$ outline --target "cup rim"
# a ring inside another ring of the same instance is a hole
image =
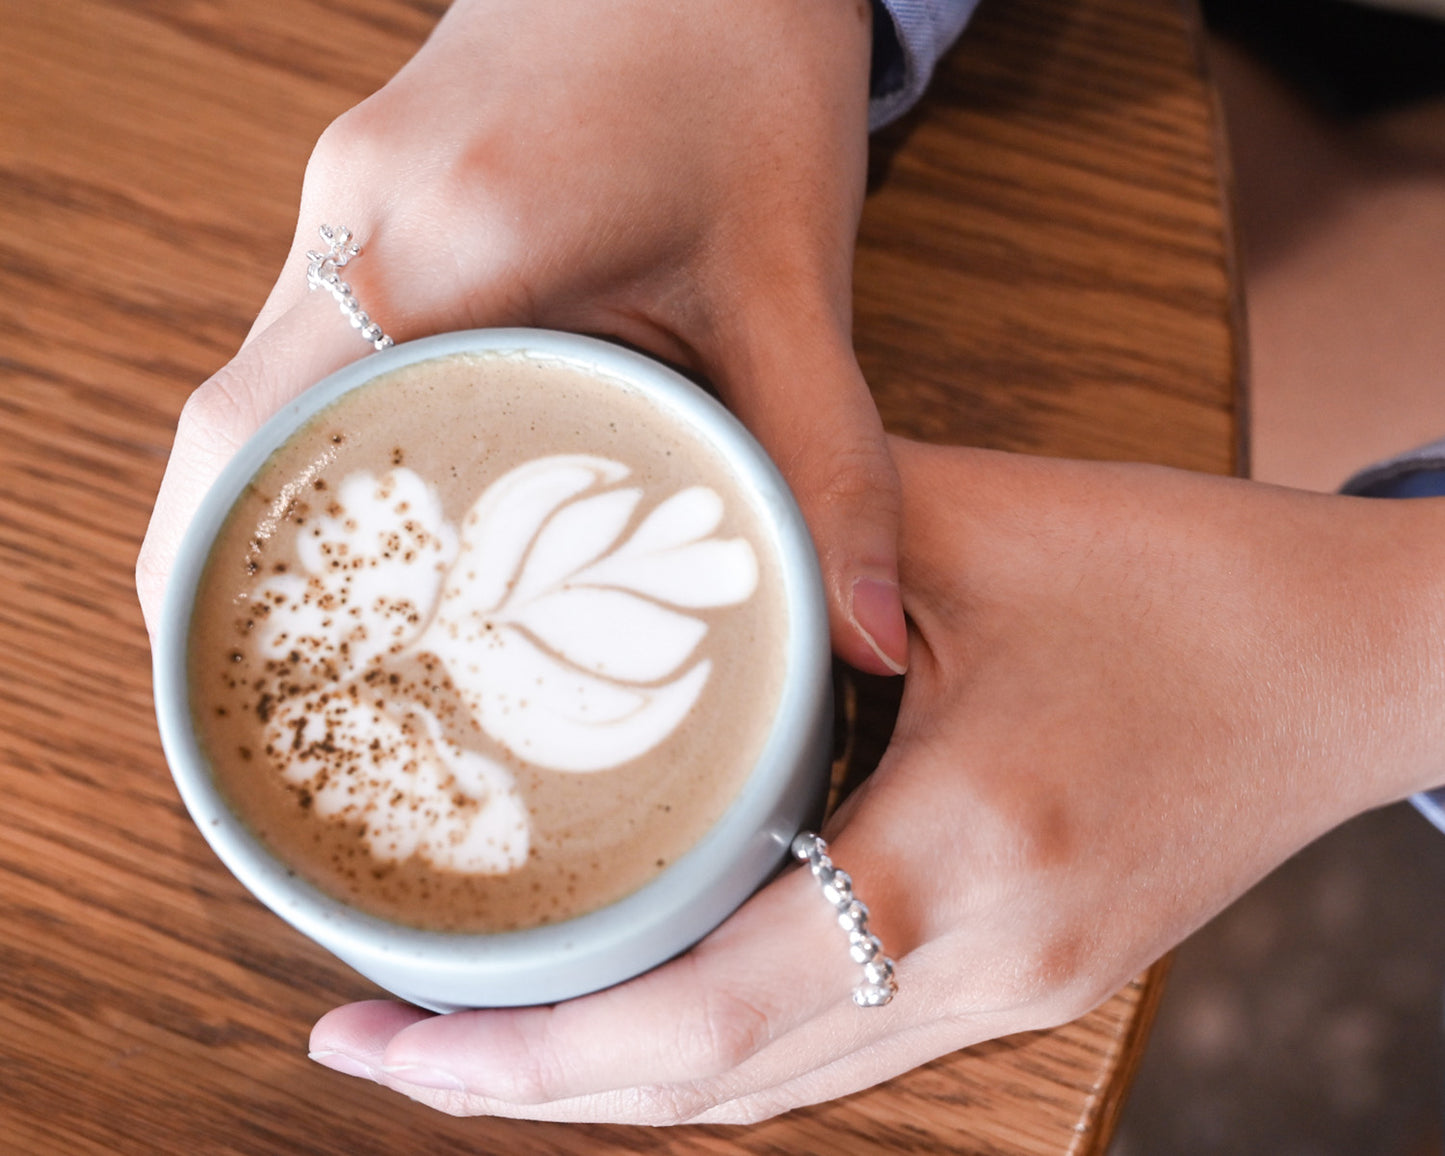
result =
[[[636,351],[595,338],[534,328],[461,330],[402,343],[345,366],[283,406],[234,454],[205,495],[182,540],[163,598],[153,658],[156,709],[163,749],[182,798],[202,834],[226,866],[255,896],[293,926],[348,960],[378,958],[440,975],[463,965],[476,980],[516,981],[562,958],[569,973],[598,974],[598,988],[621,979],[606,970],[644,941],[652,945],[646,966],[624,965],[633,975],[682,951],[748,897],[761,878],[743,888],[723,886],[727,911],[717,912],[719,882],[754,876],[758,854],[774,850],[773,868],[786,854],[791,834],[770,829],[799,774],[813,774],[817,722],[831,712],[830,645],[821,574],[810,534],[789,488],[765,451],[722,404],[674,370]],[[783,684],[770,733],[739,794],[698,843],[639,889],[603,907],[558,922],[514,931],[478,932],[427,930],[398,924],[353,907],[292,872],[230,809],[216,785],[192,723],[187,675],[188,630],[198,587],[215,537],[252,477],[288,438],[333,401],[381,375],[423,361],[466,353],[519,355],[571,364],[645,395],[720,451],[759,514],[778,561],[788,624]],[[760,831],[770,846],[758,847]]]

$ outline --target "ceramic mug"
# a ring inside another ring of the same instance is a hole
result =
[[[767,454],[728,411],[686,378],[647,357],[604,341],[551,331],[501,329],[453,332],[394,346],[337,371],[284,407],[231,459],[201,504],[179,549],[164,600],[154,651],[154,684],[160,734],[179,793],[201,832],[230,871],[268,908],[357,971],[404,1000],[434,1010],[550,1003],[611,986],[652,968],[685,950],[723,921],[785,863],[794,834],[819,820],[827,787],[832,728],[832,699],[827,614],[819,567],[808,531],[792,495]],[[193,718],[187,651],[198,587],[215,540],[236,501],[279,447],[341,396],[392,370],[456,354],[499,354],[533,357],[570,366],[635,391],[722,456],[765,530],[780,572],[787,621],[781,694],[759,756],[731,805],[693,847],[637,890],[603,907],[561,921],[521,930],[486,933],[420,930],[364,912],[306,882],[277,858],[235,813],[216,784]]]

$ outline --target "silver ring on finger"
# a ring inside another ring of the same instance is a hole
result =
[[[361,307],[349,283],[342,278],[340,270],[363,252],[349,228],[322,224],[319,229],[319,234],[328,247],[326,251],[308,250],[307,282],[309,290],[324,289],[331,293],[343,315],[378,352],[395,343]]]
[[[894,961],[886,956],[880,939],[868,930],[869,910],[854,894],[851,877],[832,863],[826,842],[814,832],[803,831],[794,838],[791,849],[796,858],[807,863],[811,873],[818,882],[824,898],[835,910],[838,924],[848,934],[848,950],[853,961],[863,968],[863,981],[852,993],[853,1002],[860,1007],[879,1007],[888,1004],[898,992]]]

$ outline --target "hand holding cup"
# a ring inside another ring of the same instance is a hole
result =
[[[309,386],[367,351],[326,294],[306,292],[304,272],[319,224],[348,225],[366,252],[346,273],[367,313],[397,341],[474,327],[531,326],[613,337],[704,376],[772,454],[803,507],[822,560],[834,646],[844,660],[880,674],[906,665],[906,635],[896,583],[897,482],[879,420],[851,349],[851,265],[865,174],[870,25],[866,5],[767,0],[683,6],[647,0],[604,6],[585,0],[461,0],[450,8],[424,47],[382,90],[338,119],[319,140],[306,174],[296,235],[279,279],[239,354],[187,402],[138,568],[140,599],[152,629],[181,534],[219,468],[266,418]]]

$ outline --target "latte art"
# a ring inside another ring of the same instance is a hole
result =
[[[637,487],[598,489],[627,478],[627,467],[605,459],[576,456],[545,458],[511,471],[484,494],[468,515],[458,560],[448,577],[440,611],[417,645],[438,654],[480,726],[520,758],[557,771],[588,772],[613,768],[654,748],[675,729],[700,696],[712,666],[705,658],[681,672],[709,630],[705,621],[668,607],[708,608],[735,605],[747,599],[757,586],[757,562],[746,540],[708,538],[723,517],[722,499],[704,486],[679,491],[654,508],[627,539],[622,538],[644,495]]]
[[[232,510],[197,593],[191,634],[192,710],[219,788],[243,820],[292,869],[332,894],[383,917],[434,929],[503,930],[563,919],[626,896],[685,853],[719,818],[740,789],[770,730],[781,683],[786,616],[773,546],[751,503],[716,452],[642,396],[579,369],[524,357],[455,355],[393,371],[333,402],[276,452]]]
[[[628,534],[645,494],[623,483],[630,472],[621,462],[563,454],[526,463],[492,484],[469,511],[461,535],[445,518],[436,494],[411,470],[347,474],[333,503],[296,548],[305,573],[270,576],[253,595],[262,623],[255,638],[269,676],[260,689],[267,756],[319,818],[360,823],[371,855],[386,862],[420,856],[449,871],[503,874],[523,865],[530,847],[530,827],[512,775],[503,764],[451,742],[427,698],[406,694],[405,660],[438,661],[476,728],[518,759],[554,771],[585,773],[612,769],[653,749],[671,734],[703,694],[712,662],[690,662],[709,626],[679,609],[736,605],[755,592],[757,559],[746,540],[709,538],[723,517],[723,501],[707,486],[688,487],[657,503]]]

